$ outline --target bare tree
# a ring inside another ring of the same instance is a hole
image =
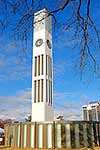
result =
[[[83,71],[88,64],[91,63],[93,67],[93,72],[99,75],[100,75],[100,66],[97,55],[98,57],[100,54],[100,37],[99,26],[97,26],[92,18],[91,12],[92,10],[91,3],[94,1],[90,0],[56,0],[52,3],[54,3],[54,7],[50,8],[50,4],[48,5],[45,0],[38,0],[37,3],[37,10],[43,8],[43,7],[47,8],[50,12],[45,16],[47,17],[51,15],[51,17],[52,15],[54,20],[54,24],[57,25],[57,20],[56,15],[59,13],[63,13],[65,10],[67,14],[68,9],[66,8],[70,8],[71,12],[69,15],[68,19],[66,19],[64,25],[62,22],[62,28],[63,28],[65,32],[70,29],[74,30],[73,38],[78,40],[79,41],[77,47],[78,45],[79,53],[79,63],[81,73],[82,75]],[[13,29],[15,36],[14,35],[15,39],[16,42],[16,38],[20,38],[21,42],[24,42],[24,50],[26,49],[25,44],[27,46],[28,33],[32,32],[33,24],[33,20],[35,8],[33,0],[29,1],[30,0],[1,0],[0,3],[1,9],[4,13],[4,17],[0,16],[0,30],[5,29],[11,24],[13,24]],[[17,17],[16,21],[14,20],[14,16],[18,16]],[[4,20],[5,17],[5,22]]]

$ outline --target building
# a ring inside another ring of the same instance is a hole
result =
[[[1,146],[5,144],[4,141],[4,129],[0,128],[0,146]]]
[[[48,16],[49,12],[48,13],[47,9],[44,9],[34,14],[34,36],[33,49],[33,53],[32,78],[32,122],[39,121],[53,121],[53,88],[52,75],[52,41],[51,22],[51,16]]]
[[[83,105],[82,108],[83,116],[83,120],[90,121],[100,121],[100,102],[91,102],[87,105]]]

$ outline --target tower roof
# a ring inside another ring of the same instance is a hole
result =
[[[36,16],[42,13],[49,13],[49,10],[46,8],[43,9],[35,13],[34,12],[34,16]]]

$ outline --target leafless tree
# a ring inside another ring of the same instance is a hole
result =
[[[81,73],[81,75],[89,63],[92,64],[93,68],[93,72],[99,75],[100,75],[100,69],[99,58],[98,60],[100,53],[100,38],[99,25],[96,25],[94,21],[90,12],[92,11],[91,3],[94,1],[90,0],[56,0],[52,3],[54,3],[54,7],[50,8],[50,4],[48,5],[45,0],[38,0],[37,3],[37,7],[40,9],[44,7],[46,7],[49,11],[49,12],[46,17],[51,16],[49,15],[53,16],[55,26],[56,24],[57,26],[57,18],[56,17],[58,13],[63,13],[65,10],[67,14],[68,8],[71,10],[71,15],[70,13],[68,19],[66,19],[64,25],[62,22],[62,27],[65,32],[70,29],[74,30],[74,34],[73,38],[78,40],[79,41],[77,47],[78,45],[79,53],[79,59],[80,65],[79,65]],[[16,38],[20,38],[24,43],[27,47],[27,43],[28,35],[32,30],[33,26],[33,20],[35,9],[34,1],[32,0],[0,0],[0,8],[4,14],[4,16],[1,15],[0,20],[0,27],[1,31],[2,31],[12,24],[14,28],[13,29],[15,36],[15,40],[16,42]],[[14,20],[14,18],[16,15],[18,19]],[[26,47],[24,47],[25,51]],[[48,3],[50,3],[49,0]]]

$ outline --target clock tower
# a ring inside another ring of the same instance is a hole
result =
[[[32,77],[32,122],[47,121],[53,121],[53,89],[52,74],[53,76],[52,69],[52,43],[51,20],[51,16],[48,16],[49,13],[47,9],[44,9],[34,14],[34,37],[33,48],[33,52]]]

